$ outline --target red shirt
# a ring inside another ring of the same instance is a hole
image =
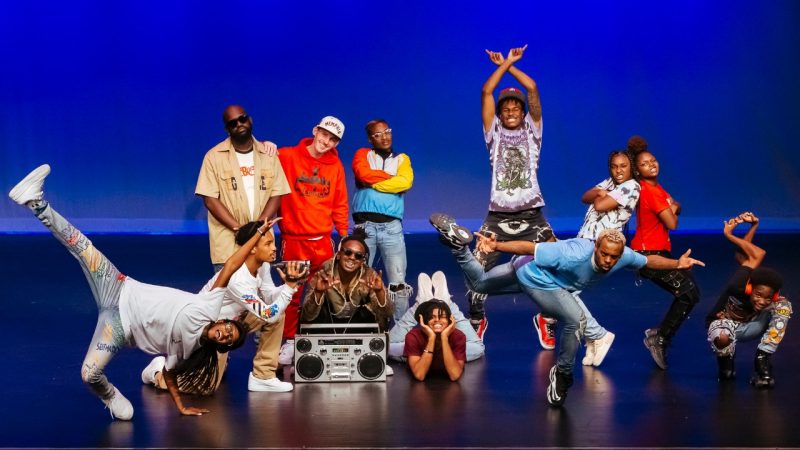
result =
[[[404,351],[404,355],[406,358],[410,356],[422,356],[423,352],[427,345],[428,339],[421,327],[417,326],[406,335]],[[466,336],[459,329],[454,329],[449,337],[449,341],[450,347],[456,360],[462,361],[466,361]],[[440,345],[434,347],[433,359],[430,367],[429,372],[438,371],[445,371],[442,351]]]
[[[631,248],[635,250],[671,250],[671,244],[668,230],[658,217],[659,213],[670,207],[672,197],[658,184],[652,185],[643,180],[641,184],[641,190],[637,213],[637,226],[635,235],[631,243]]]

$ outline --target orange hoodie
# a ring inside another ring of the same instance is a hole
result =
[[[325,153],[318,159],[313,158],[306,148],[312,144],[314,138],[303,138],[296,146],[279,149],[279,158],[292,192],[282,197],[279,215],[283,218],[278,224],[282,235],[289,239],[307,239],[330,235],[334,227],[342,237],[348,232],[348,197],[344,169],[335,148]]]

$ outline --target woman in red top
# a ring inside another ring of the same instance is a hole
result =
[[[658,162],[653,154],[646,150],[635,155],[635,172],[641,186],[641,191],[637,213],[637,226],[636,233],[631,243],[631,248],[645,255],[655,254],[670,258],[671,244],[668,232],[677,228],[681,208],[680,204],[670,196],[658,182],[659,168]],[[659,328],[646,329],[644,342],[655,362],[662,369],[667,369],[666,352],[672,338],[695,305],[700,301],[700,294],[697,284],[691,272],[686,269],[657,270],[644,268],[638,273],[674,295],[674,300]]]

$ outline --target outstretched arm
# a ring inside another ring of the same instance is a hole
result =
[[[751,213],[744,213],[725,222],[724,223],[723,232],[724,236],[741,250],[744,255],[744,259],[740,261],[740,264],[754,269],[760,265],[766,255],[766,251],[751,242],[755,231],[754,229],[757,225],[758,219]],[[750,220],[751,228],[745,236],[745,238],[740,238],[734,235],[733,231],[737,225],[745,221],[744,214],[748,214],[747,219]],[[751,218],[755,218],[755,226]],[[747,239],[749,234],[749,240]]]
[[[479,239],[475,247],[480,251],[490,253],[496,251],[520,255],[533,255],[535,250],[536,243],[531,241],[510,241],[498,242],[494,233],[488,236],[476,231],[475,236]]]
[[[169,393],[175,403],[177,408],[182,415],[200,415],[211,412],[210,410],[202,408],[188,407],[183,405],[177,384],[177,376],[174,371],[170,371],[165,368],[162,371],[163,378],[167,387]]]
[[[213,289],[220,287],[226,287],[231,277],[244,263],[250,251],[254,248],[258,241],[269,229],[272,225],[281,218],[277,218],[262,225],[253,236],[232,255],[225,263],[212,288]]]
[[[678,260],[663,257],[658,255],[647,255],[647,260],[646,267],[653,269],[663,270],[678,269],[688,269],[695,265],[706,266],[703,262],[690,257],[691,249],[688,249]]]

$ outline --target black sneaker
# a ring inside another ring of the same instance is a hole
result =
[[[430,216],[429,221],[437,230],[442,238],[442,242],[454,248],[459,249],[463,248],[472,242],[473,236],[470,230],[457,224],[454,218],[446,214],[440,213],[435,213]]]
[[[772,375],[772,367],[770,362],[771,354],[758,349],[756,354],[754,364],[755,372],[750,380],[750,384],[759,389],[772,389],[774,386],[774,379]]]
[[[649,350],[654,361],[659,368],[663,370],[667,370],[666,351],[666,341],[663,337],[659,335],[656,329],[649,329],[645,331],[644,344]]]
[[[730,380],[735,378],[735,372],[734,359],[733,355],[727,355],[725,356],[717,356],[718,370],[718,376],[720,381],[725,380]]]
[[[565,374],[558,370],[554,364],[549,373],[549,382],[547,390],[547,400],[550,405],[556,407],[562,406],[566,398],[568,389],[573,383],[573,378],[572,374]]]

